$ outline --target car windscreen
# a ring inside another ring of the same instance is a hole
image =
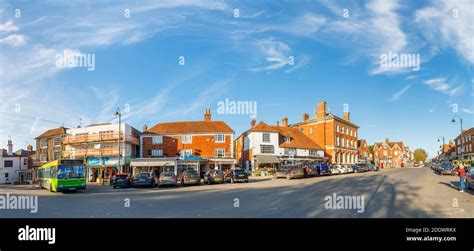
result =
[[[212,174],[220,174],[223,172],[220,170],[210,170],[209,173]]]
[[[140,178],[145,178],[150,177],[150,174],[148,173],[140,173],[135,177]]]
[[[245,171],[243,170],[234,170],[234,173],[237,174],[245,174]]]
[[[161,176],[170,177],[174,175],[174,173],[172,172],[164,172],[160,174]]]
[[[128,175],[117,175],[116,178],[119,179],[124,179],[128,177]]]
[[[59,166],[58,167],[58,173],[57,178],[60,179],[71,179],[84,178],[85,176],[85,168],[83,165],[71,166],[61,165]]]
[[[441,164],[442,167],[446,169],[450,169],[453,168],[453,165],[450,163],[445,162]]]

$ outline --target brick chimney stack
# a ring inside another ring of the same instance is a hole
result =
[[[282,127],[287,127],[288,125],[288,117],[287,119],[286,117],[282,119]]]
[[[349,122],[350,120],[350,112],[344,112],[343,115],[343,119]]]
[[[13,147],[12,140],[8,140],[7,146],[8,150],[8,155],[12,155],[13,153]]]
[[[209,108],[205,110],[204,119],[204,121],[208,122],[211,121],[211,112],[210,108]]]
[[[253,118],[250,122],[251,126],[252,129],[256,124],[256,120],[254,119]]]
[[[326,115],[326,102],[324,101],[319,101],[318,104],[317,113],[316,117],[319,118],[324,118]]]
[[[33,150],[33,146],[32,145],[28,145],[27,147],[27,151],[30,152],[34,151]]]
[[[305,121],[309,119],[309,115],[306,113],[304,113],[303,116],[303,121]]]
[[[143,132],[146,132],[148,129],[146,122],[143,127]]]

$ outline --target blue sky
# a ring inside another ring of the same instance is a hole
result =
[[[117,107],[122,108],[124,121],[141,130],[144,122],[150,126],[159,122],[189,120],[201,120],[204,108],[211,107],[214,120],[225,120],[239,134],[249,127],[250,115],[216,114],[217,102],[225,100],[258,102],[257,119],[273,124],[285,117],[292,123],[300,121],[303,113],[311,113],[319,100],[327,101],[333,113],[342,117],[344,103],[349,106],[352,121],[360,126],[359,137],[367,139],[370,145],[387,137],[397,141],[402,140],[412,149],[422,147],[433,156],[439,145],[438,136],[453,139],[459,132],[459,123],[450,123],[454,115],[462,117],[465,129],[473,126],[474,5],[472,1],[329,1],[179,1],[67,1],[0,1],[0,101],[0,141],[4,146],[9,137],[14,141],[15,149],[34,143],[34,138],[44,130],[64,124],[67,128],[101,122],[117,122],[113,115]],[[410,67],[392,68],[382,67],[380,57],[389,52],[403,54],[417,54],[421,57],[420,71],[413,71]],[[95,71],[88,71],[85,67],[59,68],[55,65],[56,55],[64,53],[95,55]],[[185,64],[179,65],[179,56],[184,56]],[[238,8],[239,17],[233,16]],[[291,56],[295,63],[288,63]]]

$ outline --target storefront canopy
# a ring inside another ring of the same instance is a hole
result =
[[[158,158],[145,158],[141,159],[132,159],[130,164],[132,168],[133,167],[151,167],[170,166],[175,166],[176,162],[176,160],[171,158],[162,158],[164,159]]]
[[[256,155],[255,158],[256,156],[257,163],[262,164],[276,164],[280,163],[280,161],[278,157],[274,155]]]

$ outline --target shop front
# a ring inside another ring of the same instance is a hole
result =
[[[275,155],[255,155],[254,158],[253,173],[257,175],[263,176],[267,176],[272,174],[275,169],[279,167],[280,163],[280,159]]]
[[[220,170],[225,171],[233,169],[235,166],[235,159],[214,158],[212,158],[214,159],[210,158],[212,159],[209,159],[209,170]]]
[[[114,173],[120,172],[118,157],[88,157],[87,160],[88,181],[89,182],[100,183],[109,181],[111,177]]]
[[[131,171],[133,175],[144,172],[154,172],[157,176],[162,172],[172,172],[177,173],[177,168],[178,160],[175,158],[169,158],[163,157],[165,158],[142,158],[132,159],[130,163]]]

